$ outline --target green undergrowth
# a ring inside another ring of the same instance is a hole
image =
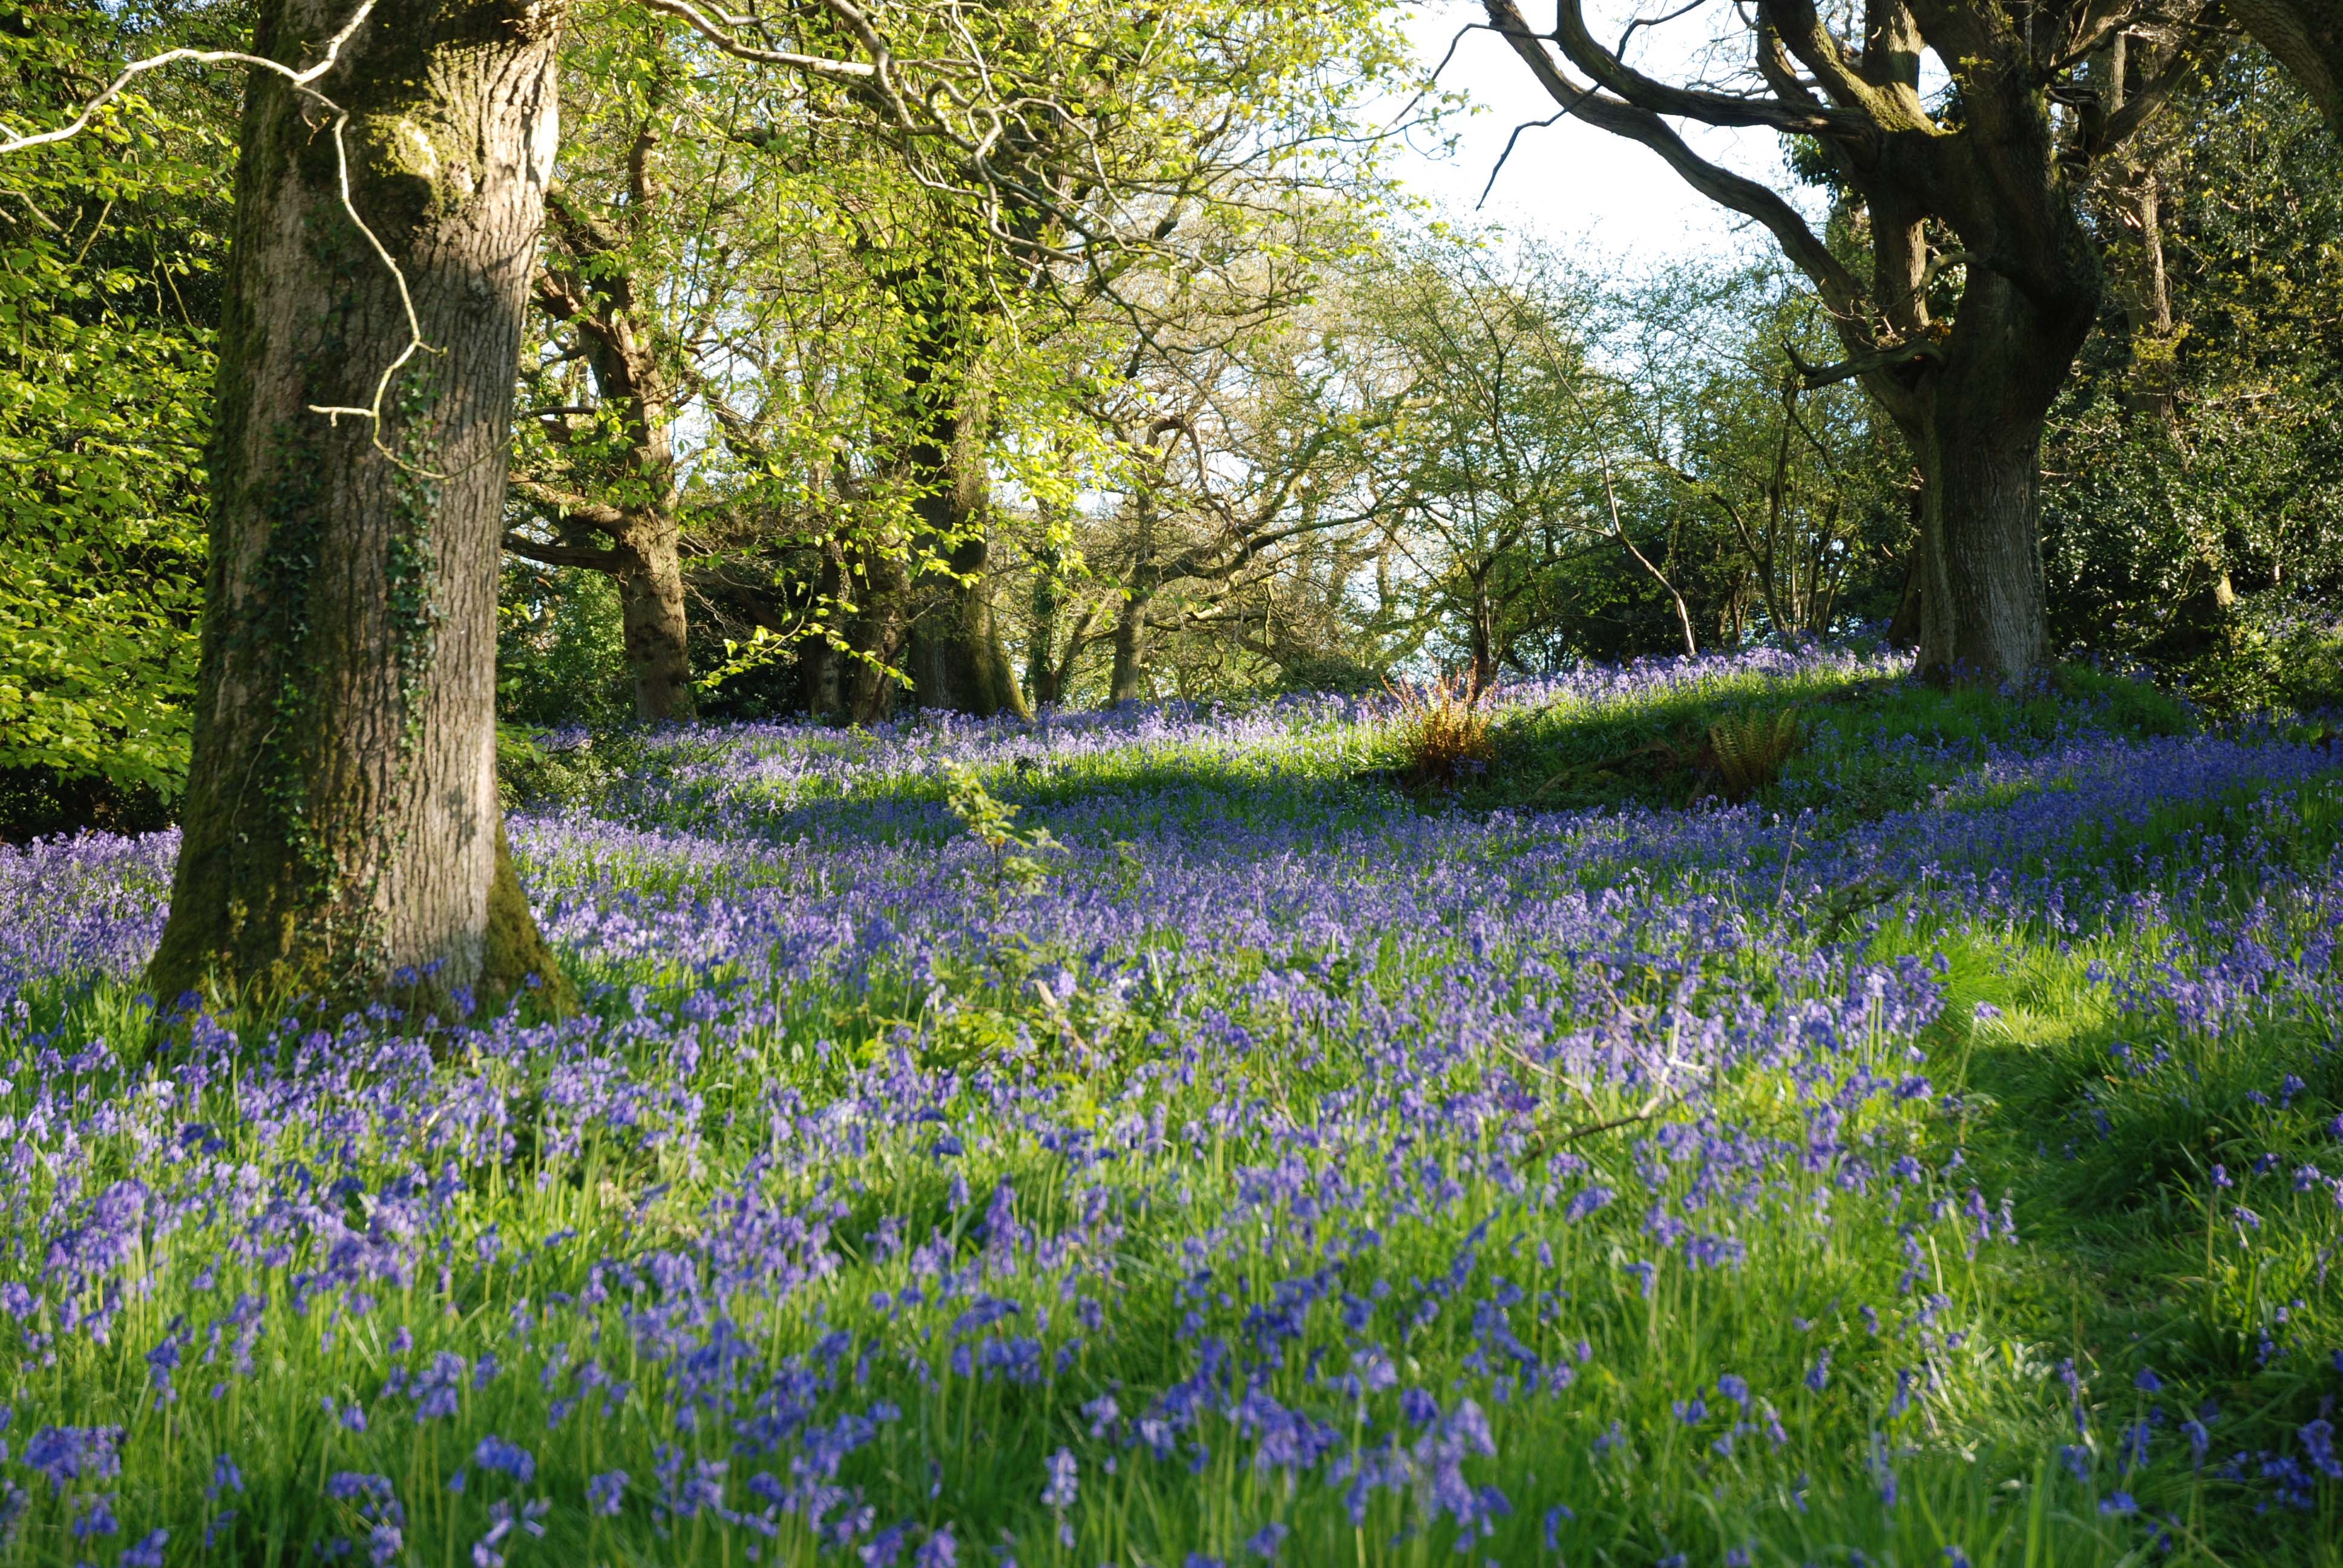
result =
[[[1911,808],[1970,775],[1989,749],[2036,749],[2087,729],[2133,739],[2190,733],[2197,722],[2183,706],[2147,682],[2070,665],[2056,668],[2029,692],[1976,687],[1939,688],[1913,679],[1813,671],[1787,679],[1745,676],[1684,687],[1647,699],[1551,706],[1503,713],[1495,723],[1497,759],[1486,775],[1454,791],[1455,803],[1469,808],[1685,807],[1723,790],[1714,765],[1701,759],[1712,725],[1789,709],[1796,714],[1802,743],[1757,799],[1771,809],[1817,809],[1835,823],[1849,824]]]
[[[315,1563],[367,1523],[325,1488],[344,1472],[388,1476],[405,1507],[400,1564],[475,1565],[492,1503],[548,1497],[542,1538],[510,1533],[489,1554],[513,1564],[855,1563],[787,1515],[769,1540],[649,1505],[664,1444],[745,1475],[762,1464],[718,1421],[681,1436],[672,1415],[694,1365],[654,1354],[657,1291],[582,1304],[601,1259],[640,1261],[723,1243],[727,1202],[827,1217],[826,1273],[720,1303],[760,1369],[848,1335],[850,1408],[899,1411],[838,1472],[883,1523],[951,1523],[959,1564],[1145,1568],[1271,1562],[1248,1543],[1276,1520],[1279,1564],[2076,1568],[2336,1563],[2343,1500],[2321,1479],[2307,1510],[2277,1507],[2258,1466],[2302,1446],[2338,1394],[2342,1020],[2263,985],[2218,999],[2202,969],[2259,946],[2307,971],[2334,963],[2318,882],[2343,840],[2343,793],[2332,777],[2089,822],[2010,873],[2088,891],[2059,908],[1886,886],[1875,904],[1800,910],[1762,866],[1701,947],[1629,959],[1566,949],[1536,931],[1360,930],[1325,950],[1279,935],[1238,951],[1158,926],[1121,987],[1044,984],[1082,959],[999,920],[1096,875],[1135,901],[1169,861],[1146,831],[1311,845],[1385,812],[1396,859],[1415,819],[1358,773],[1390,762],[1383,729],[1312,721],[1233,743],[1192,736],[1023,767],[1013,749],[969,771],[1015,819],[949,806],[948,748],[882,752],[850,730],[810,740],[852,769],[759,769],[701,737],[597,739],[589,764],[628,823],[704,835],[689,849],[548,834],[527,870],[538,893],[708,901],[757,888],[827,891],[823,839],[943,842],[977,820],[1083,842],[1030,891],[970,885],[972,943],[854,980],[693,971],[659,948],[568,963],[603,1032],[583,1059],[461,1043],[387,1100],[273,1111],[256,1081],[297,1037],[251,1019],[241,1050],[254,1069],[156,1112],[159,1038],[126,981],[36,986],[2,1029],[60,1057],[111,1044],[74,1092],[95,1114],[65,1164],[25,1163],[23,1214],[210,1154],[233,1181],[176,1213],[171,1257],[219,1260],[216,1282],[163,1268],[98,1342],[67,1336],[5,1365],[18,1426],[121,1424],[125,1463],[104,1485],[128,1536],[168,1519],[171,1562]],[[1805,809],[1819,838],[1897,810],[1987,811],[2030,789],[1979,774],[1986,747],[2023,755],[2078,733],[2132,739],[2186,731],[2188,716],[2147,688],[2075,669],[2029,697],[1815,677],[1503,715],[1499,768],[1433,809],[1524,804],[1505,790],[1719,719],[1796,706],[1809,735],[1761,807]],[[1907,960],[1943,990],[1943,1011],[1914,1041],[1857,1020],[1833,1040],[1822,1091],[1792,1060],[1751,1060],[1701,1083],[1551,1082],[1504,1042],[1467,1049],[1493,989],[1543,1005],[1600,960],[1620,1017],[1679,996],[1713,1013],[1835,998],[1856,965]],[[1298,1483],[1252,1460],[1262,1432],[1215,1411],[1166,1459],[1097,1436],[1102,1392],[1131,1416],[1192,1374],[1209,1336],[1252,1355],[1257,1391],[1284,1407],[1418,1441],[1391,1384],[1343,1402],[1327,1381],[1379,1348],[1406,1387],[1479,1402],[1491,1444],[1466,1470],[1510,1501],[1459,1545],[1423,1484],[1379,1489],[1356,1518],[1322,1464]],[[430,1253],[366,1313],[302,1304],[299,1260],[222,1244],[275,1182],[362,1227],[367,1203],[404,1181],[447,1191]],[[962,1270],[984,1261],[999,1193],[1036,1236],[1071,1239],[1061,1269],[1003,1268],[980,1288],[1021,1298],[1014,1320],[979,1333],[884,1235],[890,1221]],[[256,1370],[235,1375],[192,1340],[176,1400],[159,1402],[147,1353],[184,1317],[199,1333],[243,1292],[262,1300]],[[76,1493],[40,1483],[4,1563],[116,1562],[73,1531]],[[442,1353],[508,1363],[428,1422],[385,1382]],[[933,1118],[900,1116],[869,1079],[896,1063],[959,1074]],[[554,1419],[555,1360],[601,1359],[628,1392]],[[1745,1250],[1733,1265],[1694,1266],[1650,1232],[1659,1204]],[[954,1351],[1019,1335],[1039,1347],[1031,1381],[950,1372]],[[1632,837],[1615,862],[1587,854],[1589,886],[1707,898],[1635,861]],[[1491,1393],[1510,1353],[1482,1312],[1491,1302],[1556,1391]],[[491,1433],[531,1450],[527,1488],[474,1464],[463,1493],[447,1483]],[[1800,1161],[1819,1102],[1845,1088],[1845,1160]],[[1482,825],[1493,863],[1544,830],[1610,830],[1522,813]],[[1534,1132],[1456,1111],[1501,1080],[1516,1085]],[[636,1488],[623,1517],[585,1507],[588,1478],[624,1469]],[[1043,1501],[1045,1465],[1061,1450],[1080,1456],[1078,1503]],[[588,1083],[622,1081],[626,1112],[564,1122]],[[1306,1326],[1272,1358],[1267,1331],[1314,1289]],[[1674,803],[1631,779],[1581,804]],[[239,1456],[243,1491],[207,1496],[221,1453]],[[1421,869],[1355,850],[1360,881]],[[2127,1465],[2119,1447],[2147,1422],[2157,1462]],[[21,1115],[29,1072],[0,1084],[0,1111]],[[1263,1199],[1289,1161],[1310,1178],[1287,1199]],[[2189,1419],[2211,1433],[2203,1465],[2183,1458]],[[1601,1188],[1617,1196],[1564,1221],[1562,1204]],[[444,1130],[417,1154],[407,1117]]]

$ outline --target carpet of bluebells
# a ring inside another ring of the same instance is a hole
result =
[[[1266,1563],[2004,1564],[2336,1561],[2343,1318],[2328,1270],[2343,1230],[2342,753],[2313,729],[2213,728],[2107,677],[2035,693],[1931,694],[1883,655],[1838,651],[1637,666],[1507,690],[1499,731],[1548,737],[1706,702],[1802,702],[1810,739],[1780,784],[1745,805],[1488,808],[1388,788],[1396,719],[1346,699],[838,730],[759,725],[568,741],[573,786],[515,817],[523,875],[587,1010],[455,1027],[391,1013],[158,1029],[136,978],[159,930],[175,839],[87,837],[0,851],[0,1563],[752,1563],[1204,1568]],[[956,777],[1020,813],[988,842],[950,809]]]

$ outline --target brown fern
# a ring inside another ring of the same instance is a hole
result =
[[[1488,713],[1478,706],[1477,695],[1462,679],[1453,683],[1443,679],[1423,689],[1388,688],[1399,702],[1401,717],[1400,738],[1407,759],[1401,771],[1409,783],[1418,785],[1451,785],[1486,767],[1495,754]]]

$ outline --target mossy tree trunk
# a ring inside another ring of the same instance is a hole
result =
[[[2031,296],[2006,277],[1979,268],[1972,274],[1941,363],[1916,377],[1920,466],[1924,473],[1919,668],[1936,677],[1968,679],[2006,678],[2035,668],[2048,655],[2046,607],[2039,544],[2040,450],[2048,413],[2091,322],[2099,297],[2093,259],[2083,252],[2061,290],[2046,276]]]
[[[914,506],[925,548],[934,553],[950,570],[921,588],[917,616],[910,626],[908,661],[914,699],[920,705],[987,719],[1005,712],[1029,717],[1025,699],[1001,638],[990,575],[990,477],[987,462],[986,420],[980,392],[965,384],[966,370],[955,365],[940,371],[959,385],[932,393],[920,429],[905,454],[919,490]]]
[[[1132,582],[1118,609],[1111,641],[1113,657],[1109,678],[1108,706],[1116,707],[1146,700],[1150,694],[1150,653],[1146,611],[1153,597],[1154,586],[1142,580]]]
[[[887,672],[901,656],[905,638],[904,604],[908,593],[900,546],[888,541],[830,543],[820,581],[824,597],[838,608],[838,645],[820,638],[806,642],[801,667],[808,713],[836,723],[867,725],[892,715],[900,689],[896,678]]]
[[[1001,637],[990,577],[990,479],[988,445],[993,420],[984,383],[985,329],[982,307],[966,293],[971,282],[936,258],[889,279],[889,286],[915,321],[903,372],[905,430],[898,458],[912,489],[917,532],[913,553],[935,561],[913,581],[904,622],[904,664],[917,705],[988,718],[1005,712],[1030,717],[1024,696]]]
[[[391,380],[379,423],[317,407],[365,408],[412,337],[398,282],[343,208],[331,123],[268,73],[253,76],[245,106],[210,465],[211,548],[192,767],[168,920],[149,982],[167,1000],[192,990],[255,1004],[400,995],[440,1008],[490,1001],[533,977],[561,985],[513,874],[496,791],[494,736],[495,610],[509,422],[524,305],[556,139],[554,50],[560,6],[550,0],[383,0],[318,86],[344,108],[350,199],[406,279],[425,345]],[[343,0],[261,0],[254,51],[299,67],[348,15]]]

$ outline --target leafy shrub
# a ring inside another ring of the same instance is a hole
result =
[[[498,791],[506,809],[526,804],[577,805],[584,803],[606,789],[615,769],[589,736],[575,731],[567,734],[520,725],[499,723],[497,733]]]
[[[1368,695],[1387,687],[1387,678],[1382,671],[1341,654],[1311,655],[1292,659],[1282,665],[1275,688],[1281,694],[1327,693],[1353,697]]]
[[[616,585],[605,575],[578,568],[550,570],[509,563],[504,575],[498,617],[498,711],[499,719],[538,727],[582,726],[598,732],[624,724],[633,718],[632,694],[625,659],[620,608]]]
[[[1050,868],[1040,857],[1063,849],[1044,825],[1021,830],[1011,826],[1021,808],[993,798],[974,771],[963,763],[950,768],[948,806],[987,852],[987,881],[995,900],[1008,889],[1029,894],[1037,890],[1049,875]]]
[[[2343,623],[2332,611],[2298,602],[2266,603],[2249,598],[2234,610],[2209,648],[2175,670],[2189,695],[2207,711],[2224,717],[2267,711],[2306,713],[2343,710]]]
[[[175,819],[174,801],[152,785],[121,783],[99,774],[36,767],[0,768],[0,843],[23,843],[37,838],[68,837],[84,829],[126,834],[148,833],[167,826]]]

